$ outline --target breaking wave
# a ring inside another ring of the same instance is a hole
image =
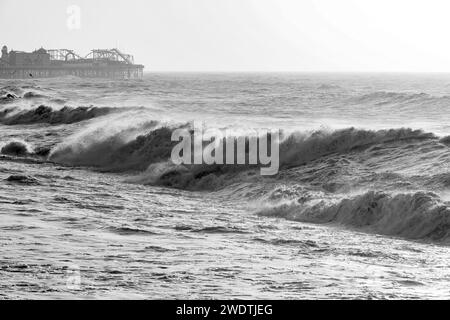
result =
[[[49,157],[51,161],[70,166],[83,166],[92,167],[102,171],[119,172],[134,171],[141,172],[137,177],[131,180],[136,183],[153,184],[192,190],[215,190],[240,181],[248,175],[250,176],[260,167],[253,165],[173,165],[170,159],[172,149],[178,143],[171,140],[173,130],[182,126],[165,126],[155,121],[128,124],[125,120],[125,125],[121,128],[113,128],[100,125],[81,134],[75,136],[53,149]],[[382,148],[386,146],[395,147],[405,146],[411,143],[428,142],[439,143],[439,138],[433,134],[407,128],[374,131],[350,128],[334,131],[321,130],[307,133],[297,132],[284,136],[280,145],[280,171],[298,167],[329,156],[343,155],[353,153],[360,153],[375,146]]]
[[[256,203],[258,215],[312,223],[334,223],[363,231],[412,239],[424,239],[450,243],[450,205],[439,191],[450,187],[448,168],[450,137],[439,137],[432,133],[408,128],[378,130],[351,129],[283,132],[280,145],[280,166],[278,176],[260,177],[258,165],[174,165],[170,159],[171,153],[177,142],[170,141],[173,131],[181,127],[190,129],[189,124],[169,124],[150,120],[139,110],[124,112],[119,108],[80,107],[56,109],[43,105],[30,110],[25,110],[12,107],[0,110],[0,124],[14,125],[44,123],[49,124],[69,124],[100,117],[79,132],[53,147],[49,153],[36,151],[23,141],[11,141],[1,146],[0,153],[6,156],[35,157],[63,165],[88,167],[105,172],[128,172],[126,182],[162,186],[182,189],[219,192],[236,200],[240,197],[246,202]],[[414,94],[390,92],[377,92],[355,98],[358,103],[386,103],[450,101],[448,97],[436,97],[425,94]],[[32,99],[39,97],[10,90],[3,95],[6,101],[25,98]],[[127,235],[143,233],[139,228],[116,228],[114,232]],[[213,229],[199,229],[195,232],[233,232],[237,230]],[[14,183],[32,181],[21,177],[11,177]],[[323,86],[324,91],[334,88]],[[408,166],[414,168],[408,172]]]
[[[30,110],[19,110],[16,108],[8,108],[0,111],[0,123],[7,125],[21,125],[43,123],[55,125],[62,124],[70,124],[87,120],[107,115],[113,113],[118,112],[123,110],[117,108],[103,107],[76,107],[78,108],[65,107],[56,110],[50,107],[42,105],[38,107]]]
[[[50,92],[50,89],[44,90],[38,86],[31,85],[19,86],[10,85],[0,88],[0,104],[4,104],[12,102],[15,100],[20,99],[29,100],[48,99],[51,97],[44,93],[45,91]]]
[[[350,128],[330,132],[322,130],[311,133],[313,134],[294,133],[285,139],[280,146],[280,163],[286,167],[293,167],[298,166],[330,154],[340,154],[355,151],[361,151],[377,144],[398,143],[406,143],[410,141],[425,140],[436,140],[437,138],[434,134],[425,132],[421,130],[415,130],[407,128],[373,131]]]
[[[140,171],[145,170],[149,163],[160,161],[169,157],[171,148],[169,147],[171,134],[170,130],[166,128],[157,128],[159,122],[153,121],[145,121],[134,118],[119,117],[109,118],[103,121],[97,122],[88,128],[55,147],[51,152],[49,156],[49,160],[62,164],[72,166],[82,166],[93,167],[105,171]]]
[[[385,235],[402,237],[410,239],[423,240],[427,239],[437,241],[450,242],[450,205],[442,201],[434,192],[423,192],[392,194],[379,191],[370,191],[363,194],[339,200],[322,199],[314,201],[295,201],[265,208],[259,211],[257,215],[282,218],[295,221],[314,223],[334,223],[364,231]]]

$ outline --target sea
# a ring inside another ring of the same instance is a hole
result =
[[[146,73],[142,79],[130,80],[87,79],[70,77],[48,79],[0,80],[0,299],[446,299],[450,298],[450,74],[329,73]],[[225,129],[236,137],[245,136],[249,129],[280,130],[279,174],[263,176],[258,167],[247,165],[176,165],[171,161],[172,133],[179,128],[188,128],[193,121],[200,121],[210,128]]]

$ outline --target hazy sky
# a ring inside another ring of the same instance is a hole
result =
[[[30,50],[43,46],[47,48],[72,48],[84,55],[91,49],[116,47],[134,54],[136,61],[146,65],[146,70],[165,71],[441,71],[450,72],[450,1],[446,0],[124,0],[120,1],[114,0],[0,0],[0,43],[17,50]],[[81,29],[69,29],[67,23],[69,16],[66,9],[71,5],[78,5],[81,10]]]

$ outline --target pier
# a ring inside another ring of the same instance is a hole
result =
[[[46,50],[42,48],[33,52],[8,51],[5,45],[2,50],[2,56],[0,60],[0,78],[9,79],[51,78],[52,77],[73,76],[87,78],[133,79],[139,79],[143,77],[144,66],[139,64],[135,64],[133,56],[123,53],[117,49],[97,49],[93,50],[85,57],[81,57],[72,50],[66,49],[56,49]]]

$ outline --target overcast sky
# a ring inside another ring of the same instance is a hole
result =
[[[137,62],[145,64],[147,71],[393,71],[450,71],[450,1],[446,0],[121,0],[0,0],[0,43],[14,49],[28,51],[42,46],[46,48],[71,48],[85,56],[90,49],[117,47],[134,55]],[[81,10],[80,29],[69,28],[67,8],[71,5],[77,5]]]

